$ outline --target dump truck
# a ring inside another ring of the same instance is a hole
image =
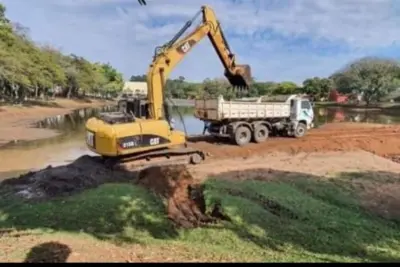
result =
[[[299,138],[303,137],[309,129],[313,127],[314,114],[312,104],[305,96],[293,94],[288,96],[272,97],[263,96],[255,99],[241,99],[230,101],[224,100],[223,96],[211,99],[195,99],[195,107],[194,116],[205,123],[205,129],[210,135],[221,138],[229,138],[237,145],[242,146],[252,141],[258,143],[266,141],[269,136],[283,136]]]

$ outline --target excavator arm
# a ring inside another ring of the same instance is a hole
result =
[[[149,112],[150,118],[157,120],[164,118],[163,111],[163,105],[165,97],[165,92],[164,87],[167,79],[172,71],[188,52],[206,36],[208,36],[225,70],[225,75],[233,87],[247,88],[251,80],[251,68],[247,65],[237,65],[235,57],[230,48],[225,38],[220,24],[215,15],[214,11],[209,6],[202,6],[201,10],[189,21],[185,25],[174,37],[171,41],[162,46],[157,48],[151,64],[147,74],[148,93],[149,103]],[[185,37],[180,40],[179,39],[200,15],[202,15],[202,23],[193,31]]]

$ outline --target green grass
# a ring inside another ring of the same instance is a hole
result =
[[[100,239],[125,245],[136,243],[153,246],[186,247],[184,258],[207,257],[211,260],[226,259],[233,259],[237,261],[309,261],[313,262],[360,261],[400,261],[400,227],[397,223],[383,219],[368,213],[360,207],[358,201],[348,187],[336,182],[301,179],[289,182],[233,181],[211,180],[206,182],[206,200],[209,204],[218,200],[222,202],[225,212],[233,221],[191,230],[175,230],[166,217],[163,201],[143,188],[125,184],[108,184],[68,198],[33,204],[23,203],[17,200],[5,199],[0,200],[0,228],[14,228],[20,230],[39,230],[43,232],[63,232],[76,233],[76,238],[81,238],[80,234],[85,233]]]

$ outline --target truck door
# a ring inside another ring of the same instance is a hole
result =
[[[314,117],[313,110],[312,106],[309,100],[305,99],[304,99],[302,100],[301,101],[301,110],[299,118],[299,120],[304,120],[309,124],[312,122]]]
[[[290,119],[293,120],[297,120],[297,115],[298,105],[298,101],[294,100],[296,99],[291,99],[290,102]]]

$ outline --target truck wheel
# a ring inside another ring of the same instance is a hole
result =
[[[297,126],[297,127],[294,132],[294,136],[295,138],[299,138],[303,137],[306,133],[307,129],[307,126],[303,123],[299,123]]]
[[[258,125],[255,129],[253,133],[253,138],[256,143],[261,143],[265,141],[268,137],[269,136],[269,132],[268,128],[264,125]]]
[[[234,140],[237,145],[241,146],[245,145],[250,142],[251,138],[251,132],[249,128],[244,126],[241,126],[237,128],[234,135]]]

